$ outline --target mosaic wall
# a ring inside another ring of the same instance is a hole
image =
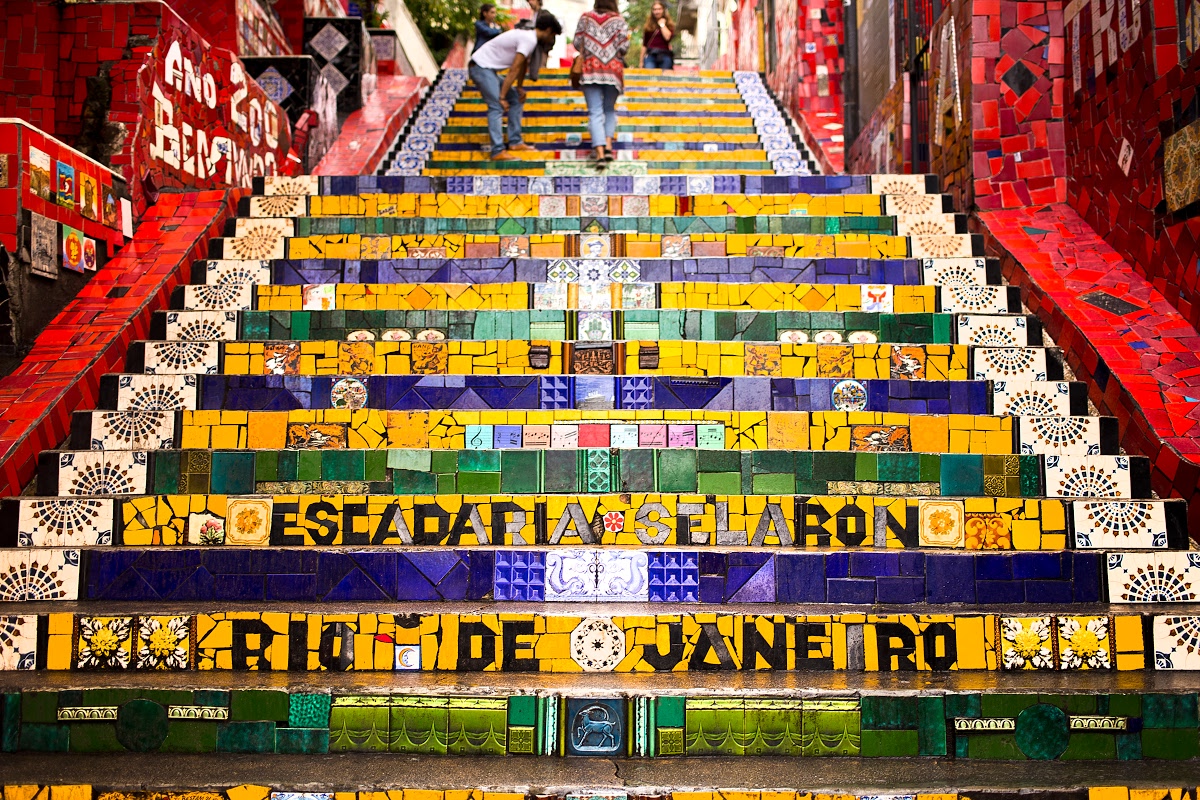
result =
[[[823,697],[616,695],[580,698],[567,695],[307,694],[273,690],[93,690],[2,694],[5,751],[75,752],[374,753],[493,756],[514,755],[617,757],[742,756],[951,758],[957,760],[1187,760],[1199,756],[1195,694],[1096,693],[1067,695],[956,693],[925,697],[863,694]],[[1085,800],[1183,800],[1192,794],[1113,788],[1052,793]],[[712,800],[726,796],[718,791],[674,791],[665,797]],[[845,796],[763,792],[773,798],[845,798]],[[105,792],[100,800],[142,800],[141,793]],[[478,792],[479,800],[520,799],[526,796]],[[6,800],[26,787],[5,787]],[[73,797],[91,798],[85,787],[77,787]],[[759,792],[738,792],[731,796],[759,798]],[[914,799],[953,797],[957,795],[913,795]],[[383,793],[362,793],[357,797],[372,800]]]

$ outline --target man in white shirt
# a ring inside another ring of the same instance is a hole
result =
[[[535,149],[521,141],[521,125],[526,92],[522,87],[530,63],[538,49],[547,52],[553,47],[556,36],[562,32],[561,24],[549,11],[539,11],[533,30],[511,30],[501,34],[482,46],[472,54],[469,66],[469,74],[487,105],[488,129],[491,145],[491,160],[501,160],[512,157],[510,151],[531,151]],[[508,113],[507,150],[505,144],[503,116]],[[502,78],[500,74],[505,69],[506,73]]]

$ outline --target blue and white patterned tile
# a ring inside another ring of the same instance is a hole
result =
[[[57,462],[58,497],[86,497],[114,495],[138,495],[146,493],[148,482],[148,459],[146,451],[76,451],[57,453]]]
[[[496,554],[493,583],[493,596],[496,601],[533,601],[540,602],[546,600],[546,554],[541,551],[519,550],[498,550]]]
[[[90,447],[94,450],[155,450],[173,448],[175,440],[174,431],[175,415],[169,412],[153,411],[92,411],[91,419]]]
[[[998,415],[1029,416],[1071,416],[1070,381],[1006,381],[996,380],[993,384],[993,413]]]
[[[1166,549],[1169,542],[1166,509],[1163,501],[1149,500],[1115,500],[1089,499],[1072,502],[1072,519],[1075,548],[1085,549]]]
[[[1038,347],[1016,347],[994,348],[980,347],[973,350],[973,380],[1046,381],[1047,372],[1046,349]]]
[[[229,341],[238,339],[238,314],[234,311],[169,311],[166,315],[165,341]]]
[[[31,670],[36,669],[37,651],[37,637],[38,615],[0,615],[0,671]]]
[[[217,374],[219,370],[220,343],[211,341],[144,341],[144,350],[143,373],[151,375]]]
[[[22,498],[18,500],[18,547],[68,547],[101,546],[113,544],[114,518],[114,501],[109,499],[72,497],[36,499]]]
[[[1118,604],[1169,603],[1196,602],[1200,591],[1200,552],[1174,551],[1156,551],[1152,552],[1112,552],[1107,555],[1107,578],[1110,603]]]
[[[1200,616],[1184,615],[1165,615],[1153,617],[1152,634],[1155,657],[1154,666],[1155,670],[1192,671],[1200,670]]]
[[[9,550],[0,550],[0,601],[54,601],[78,599],[80,564],[80,551],[73,549],[20,548]]]
[[[1020,453],[1025,455],[1044,454],[1084,456],[1101,454],[1101,421],[1099,417],[1081,416],[1039,416],[1023,415],[1018,418]]]
[[[1064,456],[1050,455],[1044,457],[1045,490],[1048,497],[1062,497],[1132,499],[1133,495],[1129,456]]]
[[[648,598],[647,551],[624,551],[581,548],[560,548],[546,552],[546,602],[590,600],[628,602],[646,602]]]
[[[158,411],[195,410],[197,406],[198,392],[198,383],[196,375],[119,375],[118,382],[117,411]]]
[[[699,580],[700,570],[698,553],[686,551],[651,551],[648,555],[648,598],[650,602],[699,602]]]

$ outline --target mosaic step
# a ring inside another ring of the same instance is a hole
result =
[[[441,177],[421,175],[403,176],[398,175],[253,177],[252,196],[351,196],[380,193],[400,195],[434,194],[491,196],[496,195],[605,195],[622,196],[671,195],[681,197],[703,195],[884,195],[896,197],[908,213],[928,213],[905,204],[924,202],[919,199],[922,195],[934,197],[940,209],[949,210],[938,179],[935,175],[748,175],[741,174],[629,176],[595,173],[582,176],[552,176],[486,175]]]
[[[1049,374],[1061,375],[1055,359],[1042,348],[985,348],[969,345],[814,344],[719,342],[684,340],[628,341],[592,340],[563,341],[507,339],[428,341],[398,340],[373,341],[361,338],[354,341],[188,341],[144,342],[128,356],[129,367],[148,375],[348,375],[545,375],[646,376],[672,376],[686,383],[685,376],[696,378],[752,378],[795,380],[854,376],[853,380],[992,380],[997,399],[1031,387],[1047,392],[1059,391],[1051,384],[1071,382],[1045,380]],[[848,384],[842,388],[853,393],[839,407],[849,411],[865,408],[859,387]]]
[[[240,199],[238,209],[239,218],[363,217],[482,218],[595,215],[635,217],[805,215],[828,217],[954,215],[955,211],[950,195],[926,194],[826,194],[808,191],[792,193],[635,194],[631,192],[595,193],[515,192],[512,178],[503,178],[495,193],[473,193],[460,184],[453,187],[463,191],[450,192],[450,181],[434,182],[433,191],[385,191],[383,186],[371,191],[336,194],[254,195]],[[580,189],[598,189],[594,181],[587,181]]]
[[[131,426],[155,424],[168,437],[176,430],[183,449],[436,449],[575,448],[582,442],[667,447],[673,441],[721,449],[716,425],[723,428],[725,450],[783,449],[846,452],[975,453],[1006,456],[1021,448],[1013,431],[1034,450],[1052,450],[1065,455],[1105,448],[1099,419],[1074,417],[1063,422],[1061,415],[1031,419],[1008,416],[884,414],[873,412],[783,412],[704,410],[657,411],[633,410],[598,411],[559,409],[539,411],[395,411],[349,408],[281,411],[183,410],[177,426],[173,414],[145,418],[114,414],[100,418],[102,441],[124,442],[134,435],[151,437],[150,429],[133,431]],[[195,376],[173,376],[183,379],[172,389],[170,382],[157,385],[165,392],[171,388],[173,396],[134,395],[133,410],[143,414],[142,405],[174,403],[176,408],[189,400],[178,389]]]
[[[519,785],[515,775],[511,786],[498,781],[499,789],[470,787],[448,790],[423,788],[418,780],[410,780],[412,786],[382,790],[336,791],[323,788],[332,785],[328,780],[305,784],[320,787],[319,791],[297,791],[292,788],[302,782],[294,771],[286,777],[253,785],[234,785],[232,777],[223,784],[199,789],[154,791],[160,800],[334,800],[397,800],[406,795],[414,800],[534,800],[640,800],[788,800],[868,800],[867,796],[844,792],[834,794],[815,791],[708,788],[671,789],[627,786],[617,788],[548,790],[536,792]],[[1196,787],[1167,786],[1171,781],[1158,780],[1153,787],[1100,786],[1067,790],[1021,789],[1019,794],[1032,800],[1194,800]],[[83,785],[51,785],[25,784],[7,786],[6,797],[10,800],[94,800],[148,800],[146,791],[141,790]],[[968,794],[944,790],[939,795],[915,794],[903,795],[913,800],[969,800]],[[988,793],[990,797],[1017,799],[1017,789],[995,787]],[[276,728],[276,744],[286,739],[288,727],[281,725]],[[735,783],[726,771],[722,771],[723,785]],[[692,780],[688,786],[700,786],[702,780]],[[455,785],[464,785],[472,781],[449,781]],[[286,744],[279,752],[291,752]],[[121,786],[132,785],[126,777]]]
[[[652,673],[721,671],[885,673],[1003,673],[1026,670],[1147,672],[1197,668],[1197,656],[1188,649],[1196,640],[1200,617],[1073,611],[1021,616],[973,612],[924,614],[882,613],[753,614],[700,611],[688,603],[656,613],[625,616],[619,604],[595,605],[587,616],[495,610],[434,613],[392,613],[363,610],[314,612],[273,604],[270,611],[190,610],[178,603],[157,613],[120,615],[61,612],[3,617],[6,633],[18,646],[10,649],[27,668],[51,671],[88,671],[100,669],[169,669],[180,671],[369,672],[519,672]],[[1183,728],[1196,734],[1195,703]],[[707,701],[721,703],[738,699],[726,692]],[[142,637],[155,639],[153,651]]]
[[[231,340],[259,340],[436,341],[444,339],[484,340],[505,338],[593,340],[636,339],[775,342],[789,340],[794,343],[816,342],[823,344],[859,343],[950,344],[955,323],[954,314],[884,314],[871,312],[726,312],[654,309],[606,312],[542,310],[536,311],[291,311],[287,312],[239,311]],[[151,334],[165,341],[170,312],[160,312],[161,316],[151,322]],[[200,318],[174,318],[171,325],[181,340],[189,323]],[[1047,369],[1053,372],[1057,350],[1048,349]]]
[[[614,378],[603,376],[567,376],[545,379],[535,376],[368,376],[364,377],[230,376],[207,374],[198,377],[198,409],[288,410],[301,408],[418,410],[487,409],[535,410],[636,408],[646,410],[758,408],[762,410],[794,411],[855,410],[920,414],[991,414],[993,386],[988,381],[935,381],[733,378],[703,379],[660,377],[623,381],[614,388]],[[81,428],[72,428],[77,450],[104,444],[105,435],[91,436],[93,412],[78,412]],[[1099,439],[1088,440],[1086,448],[1098,443],[1104,453],[1116,445],[1115,431],[1103,419],[1099,424]],[[705,447],[724,447],[723,425],[721,430],[701,432]],[[700,432],[676,429],[674,443],[690,437],[694,445]],[[1063,425],[1094,427],[1091,423],[1071,422]],[[110,416],[113,422],[134,419]],[[1082,444],[1086,441],[1078,435],[1071,441]]]
[[[450,233],[521,235],[563,233],[595,233],[614,232],[675,235],[718,234],[796,234],[815,235],[865,233],[907,236],[963,234],[968,232],[965,216],[956,214],[881,216],[817,216],[813,215],[761,216],[699,215],[677,216],[609,215],[607,198],[602,198],[604,206],[580,210],[571,216],[565,206],[559,214],[512,215],[490,218],[453,217],[379,216],[264,217],[229,220],[225,230],[228,237],[244,237],[264,224],[276,225],[294,237],[331,234],[388,235],[432,235]]]
[[[221,550],[101,548],[81,552],[86,583],[80,586],[80,599],[140,603],[160,601],[340,602],[425,601],[701,603],[828,603],[837,605],[935,603],[990,604],[1096,603],[1103,599],[1104,552],[992,554],[968,553],[942,554],[711,552],[641,549],[620,551],[579,548],[501,550],[483,549],[338,552],[323,550],[308,554],[267,550],[246,552],[236,562]]]
[[[545,283],[332,283],[309,285],[210,284],[182,286],[182,310],[205,311],[270,310],[504,310],[581,308],[587,310],[627,309],[640,310],[662,309],[898,313],[1018,314],[1021,308],[1017,287],[972,285],[960,286],[829,283],[729,283],[705,281],[665,282],[576,282],[554,281]]]
[[[1200,755],[1195,719],[1196,693],[1117,693],[955,692],[927,698],[858,692],[801,697],[786,694],[737,696],[721,699],[685,694],[610,694],[574,696],[567,692],[490,694],[390,692],[384,694],[256,689],[137,690],[125,687],[10,693],[12,712],[5,729],[16,750],[73,752],[370,753],[500,756],[505,755],[647,757],[694,756],[907,757],[971,760],[1118,760],[1193,759]],[[988,794],[984,797],[1074,800],[1189,800],[1196,790],[1128,790],[1106,789]],[[855,795],[786,792],[676,792],[638,797],[660,800],[856,800]],[[527,800],[523,793],[405,791],[404,795],[429,800]],[[622,789],[602,793],[528,794],[550,800],[627,799]],[[209,792],[155,794],[163,800],[222,800],[224,794]],[[340,800],[376,800],[400,796],[398,792],[337,793]],[[333,795],[275,792],[269,800],[331,800]],[[143,792],[105,792],[99,800],[147,800]],[[907,795],[915,800],[967,800],[968,796],[952,794]],[[265,787],[244,787],[261,800],[268,800]],[[147,719],[159,722],[149,733],[136,724]],[[75,792],[65,798],[86,800],[92,795]],[[257,797],[240,789],[229,798]]]
[[[1150,497],[1148,460],[1143,456],[989,455],[937,453],[835,453],[778,450],[738,451],[685,447],[628,449],[577,442],[581,449],[355,450],[265,450],[45,451],[38,456],[37,491],[42,496],[69,496],[213,493],[222,494],[272,493],[280,481],[367,482],[371,494],[607,493],[611,492],[773,495],[789,494],[1038,497],[1109,497],[1131,499]]]
[[[903,258],[960,258],[985,256],[982,239],[979,234],[928,234],[911,237],[878,233],[789,234],[777,233],[703,233],[692,235],[673,235],[646,233],[551,233],[531,235],[528,247],[530,256],[547,258],[582,257],[674,258],[748,256],[751,248],[771,248],[769,254],[788,257]],[[260,218],[244,237],[210,239],[208,256],[212,259],[382,259],[420,257],[496,258],[501,255],[501,236],[494,234],[401,234],[393,235],[327,234],[292,237]]]
[[[129,498],[19,498],[0,502],[0,544],[9,547],[81,547],[118,543],[131,547],[194,545],[327,547],[332,546],[560,546],[873,548],[884,549],[955,548],[998,550],[1145,550],[1186,549],[1183,505],[1178,500],[1054,499],[885,497],[865,495],[845,497],[645,494],[427,496],[367,494],[361,484],[353,496],[311,480],[308,492],[255,497],[216,495],[165,495]],[[1189,600],[1186,579],[1167,595]],[[1136,582],[1158,581],[1152,570]],[[1157,558],[1150,552],[1131,556],[1133,560]],[[1110,559],[1109,569],[1124,570],[1119,560]],[[1175,573],[1193,572],[1180,561]]]
[[[492,284],[509,282],[586,284],[665,283],[695,280],[723,283],[768,283],[937,285],[959,290],[1000,284],[999,263],[991,259],[973,258],[927,259],[793,258],[764,254],[732,257],[668,258],[552,259],[530,258],[517,239],[506,241],[500,257],[464,259],[443,257],[388,259],[239,260],[213,259],[193,263],[191,286],[178,286],[172,295],[172,308],[182,308],[186,295],[197,298],[217,289],[207,287],[255,284],[396,283],[449,283]],[[959,297],[969,297],[971,293],[959,291]]]

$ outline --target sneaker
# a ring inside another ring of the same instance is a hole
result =
[[[506,150],[492,154],[488,159],[492,161],[513,160],[513,156],[511,152]]]
[[[536,150],[536,148],[522,143],[517,143],[508,145],[508,151],[519,152],[532,152]]]

